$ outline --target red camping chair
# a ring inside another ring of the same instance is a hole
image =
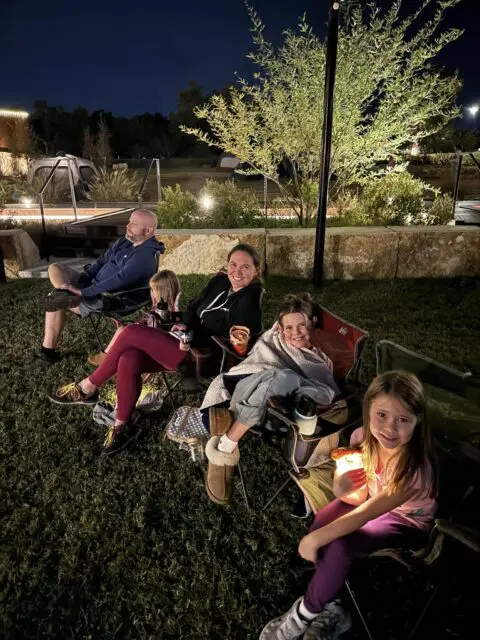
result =
[[[277,403],[269,408],[265,424],[253,429],[253,433],[279,447],[289,466],[288,478],[262,508],[266,510],[269,506],[295,477],[304,477],[310,473],[306,467],[310,458],[320,442],[335,433],[345,437],[362,422],[362,403],[364,388],[360,379],[361,361],[369,334],[364,330],[354,325],[320,305],[315,305],[314,311],[317,321],[312,336],[312,343],[319,348],[332,360],[334,377],[342,393],[327,407],[318,407],[316,432],[310,436],[301,435],[296,424],[290,417],[288,410]]]

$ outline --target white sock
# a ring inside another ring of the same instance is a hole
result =
[[[318,616],[318,613],[313,613],[308,610],[304,603],[303,597],[298,606],[298,611],[301,617],[308,621],[312,620]]]
[[[231,440],[225,433],[220,439],[217,445],[217,449],[222,452],[227,453],[232,453],[238,445],[238,442]]]

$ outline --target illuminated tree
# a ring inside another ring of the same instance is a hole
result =
[[[348,0],[341,5],[342,22],[339,35],[332,142],[331,174],[335,175],[334,189],[371,180],[376,163],[392,156],[400,160],[400,152],[408,145],[434,133],[459,114],[455,101],[461,83],[456,75],[446,74],[431,62],[442,49],[461,35],[460,29],[439,30],[445,12],[461,0],[425,0],[419,9],[405,18],[400,18],[401,0],[395,2],[384,12],[373,1],[366,6],[356,0]],[[296,31],[287,31],[282,46],[277,50],[264,38],[264,26],[254,10],[248,7],[252,21],[255,52],[249,55],[257,68],[252,84],[242,79],[227,95],[215,95],[205,104],[195,110],[196,116],[205,120],[210,130],[186,126],[182,129],[210,145],[236,155],[242,163],[249,163],[250,172],[261,173],[277,184],[302,224],[315,213],[316,187],[320,165],[319,153],[323,116],[323,93],[326,46],[313,33],[304,16]],[[292,177],[287,183],[280,181],[279,170],[281,163],[287,166]],[[428,8],[435,10],[432,19],[421,19]],[[395,170],[406,169],[400,161]]]

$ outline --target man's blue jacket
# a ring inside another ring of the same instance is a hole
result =
[[[164,253],[165,249],[164,244],[158,241],[153,237],[135,247],[126,237],[120,239],[93,264],[87,266],[79,284],[88,286],[81,286],[82,296],[91,297],[106,292],[111,292],[147,285],[149,278],[156,272],[156,252]]]

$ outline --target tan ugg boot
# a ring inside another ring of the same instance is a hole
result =
[[[217,407],[209,407],[209,428],[212,436],[222,436],[229,430],[234,420],[233,414],[228,409]]]
[[[96,354],[92,354],[88,356],[88,363],[96,367],[100,366],[104,361],[108,355],[103,351]]]
[[[224,505],[228,504],[231,498],[233,486],[234,467],[239,463],[239,451],[238,447],[231,453],[220,452],[217,448],[220,436],[213,436],[208,441],[205,448],[205,454],[208,460],[208,468],[206,478],[206,487],[207,493],[210,499],[217,504]]]

